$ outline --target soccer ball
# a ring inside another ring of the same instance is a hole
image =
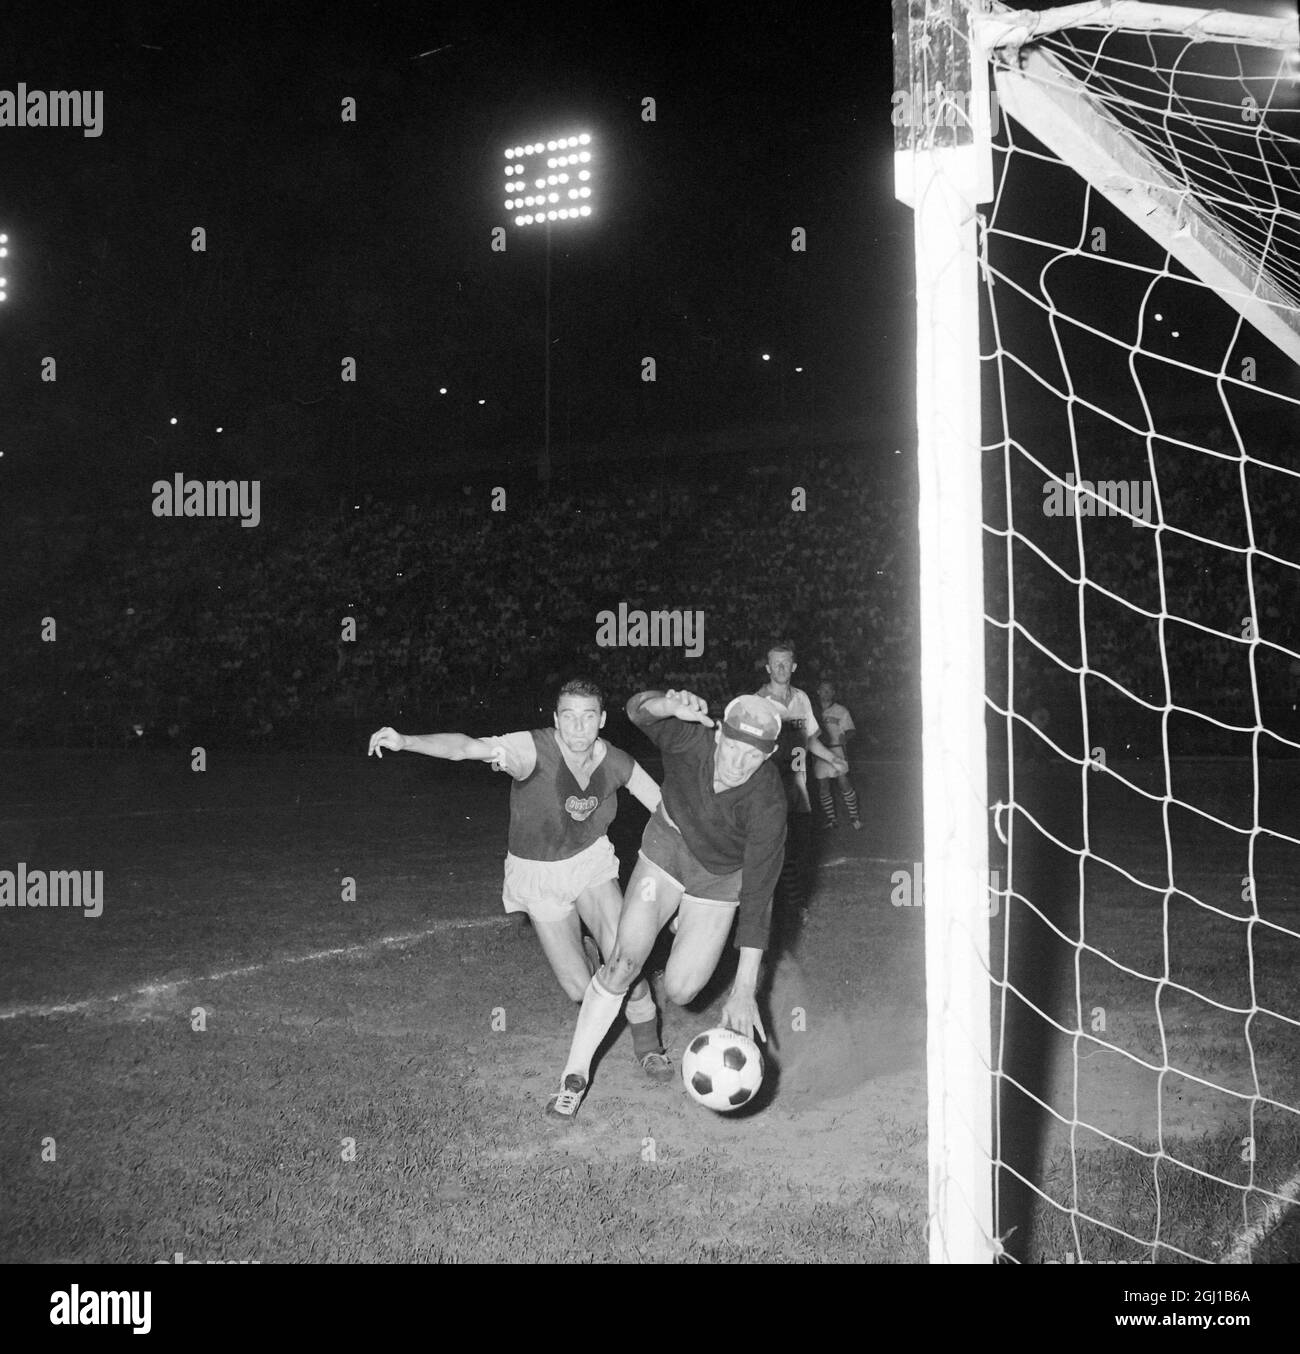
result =
[[[752,1039],[725,1028],[714,1028],[699,1035],[690,1043],[682,1058],[682,1075],[688,1094],[701,1105],[718,1112],[731,1112],[748,1103],[761,1085],[764,1072],[762,1054]]]

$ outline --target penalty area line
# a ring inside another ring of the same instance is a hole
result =
[[[508,925],[508,917],[503,916],[443,921],[417,931],[381,937],[368,941],[296,955],[288,955],[254,964],[221,970],[213,973],[169,981],[148,983],[124,992],[87,998],[71,1003],[26,1005],[0,1009],[0,1020],[80,1014],[97,1008],[144,998],[154,998],[187,986],[248,976],[272,969],[332,959],[354,957],[401,945],[415,943],[442,932]]]
[[[1286,1197],[1271,1199],[1262,1216],[1257,1222],[1243,1230],[1221,1263],[1228,1264],[1251,1264],[1256,1249],[1278,1226],[1284,1214],[1291,1208],[1300,1207],[1300,1170],[1298,1170],[1275,1193]]]

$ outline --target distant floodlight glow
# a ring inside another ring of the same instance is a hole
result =
[[[224,430],[222,426],[218,426],[215,430],[218,434],[222,433]]]
[[[513,157],[514,153],[513,148],[507,148],[504,153],[506,158],[509,159]]]
[[[584,198],[590,197],[591,193],[590,187],[583,187],[578,190],[580,196]]]
[[[589,144],[591,140],[590,134],[583,133],[578,139],[580,144],[585,145]]]
[[[553,221],[557,219],[557,212],[553,210],[546,213],[546,219],[549,221]]]
[[[439,387],[439,395],[447,395],[447,387]]]
[[[580,153],[579,158],[580,162],[589,162],[591,159],[591,153],[585,151]]]
[[[555,151],[557,148],[557,144],[554,140],[547,142],[546,149],[549,151]]]
[[[485,399],[479,399],[477,403],[481,406],[485,405],[486,401]]]
[[[766,362],[766,361],[770,361],[770,354],[766,353],[762,353],[762,360]]]
[[[174,416],[169,419],[169,423],[172,425],[177,425],[178,419]]]
[[[590,216],[592,212],[592,207],[584,205],[580,210],[581,216],[585,217]]]
[[[559,197],[558,193],[552,193],[547,196],[547,201],[552,204],[559,202]]]
[[[802,373],[804,369],[802,366],[799,366],[794,369],[797,373]]]

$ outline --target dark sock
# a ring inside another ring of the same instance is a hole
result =
[[[635,1055],[638,1059],[649,1053],[663,1052],[657,1028],[657,1015],[641,1022],[629,1022],[632,1034]]]

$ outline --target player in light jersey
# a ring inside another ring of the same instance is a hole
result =
[[[575,1001],[582,1001],[592,970],[584,953],[580,923],[586,923],[603,957],[613,950],[622,903],[618,882],[618,862],[606,832],[617,811],[617,791],[624,786],[653,814],[662,798],[659,787],[631,756],[598,737],[606,721],[603,692],[594,683],[575,678],[560,687],[552,727],[475,739],[459,733],[405,735],[385,726],[370,738],[369,753],[382,757],[384,750],[417,752],[442,759],[483,761],[511,776],[510,819],[502,901],[508,913],[527,912],[561,988]],[[666,1081],[674,1072],[659,1040],[657,1013],[648,984],[640,979],[631,991],[627,1011],[637,1060],[651,1077]]]
[[[857,792],[847,772],[837,775],[834,769],[819,759],[814,768],[824,826],[834,829],[837,825],[833,785],[838,784],[854,831],[862,829]],[[856,732],[856,726],[848,709],[836,701],[833,684],[829,681],[822,681],[817,688],[827,747],[846,756],[848,739]]]
[[[781,722],[771,704],[752,695],[738,696],[727,707],[715,731],[704,699],[688,691],[642,692],[628,703],[628,715],[662,751],[665,775],[662,801],[644,830],[638,862],[629,882],[613,951],[587,987],[558,1094],[551,1097],[545,1111],[552,1120],[571,1122],[586,1092],[592,1060],[663,927],[676,916],[677,926],[663,981],[667,997],[680,1006],[692,1001],[714,972],[735,919],[740,963],[722,1011],[722,1023],[741,1033],[766,1039],[755,995],[761,961],[769,940],[773,891],[780,873],[786,830],[786,797],[772,759],[777,748]]]
[[[806,759],[809,753],[827,764],[835,775],[847,774],[848,765],[840,753],[826,747],[820,737],[820,728],[807,693],[792,685],[791,679],[797,667],[793,643],[781,639],[767,650],[765,667],[770,679],[756,693],[773,703],[783,721],[780,760],[790,816],[789,836],[781,882],[783,899],[802,911],[806,905],[805,875],[811,854],[811,805],[807,785]]]

